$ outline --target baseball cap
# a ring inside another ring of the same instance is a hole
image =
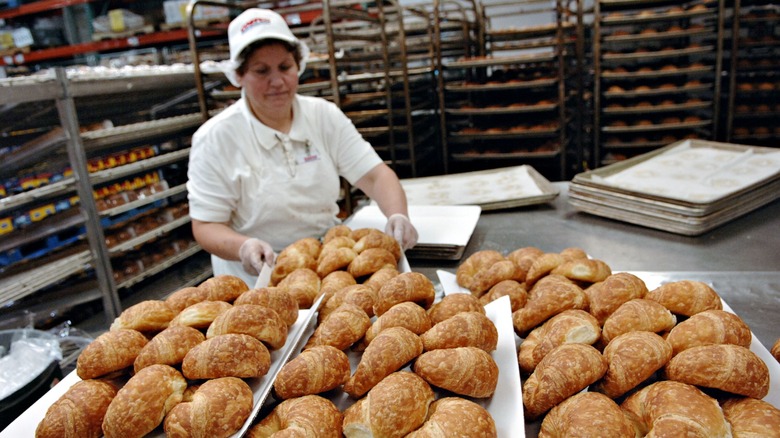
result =
[[[242,52],[253,43],[265,39],[275,39],[287,42],[301,48],[301,54],[304,61],[308,53],[308,47],[293,34],[283,17],[272,10],[256,8],[251,8],[246,10],[230,22],[228,29],[228,39],[230,51],[230,60],[239,64],[243,61]],[[302,64],[300,71],[304,70]]]

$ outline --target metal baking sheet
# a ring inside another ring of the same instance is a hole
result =
[[[449,134],[449,137],[453,139],[467,139],[471,140],[486,139],[505,139],[520,138],[541,137],[545,137],[559,133],[557,127],[552,129],[542,129],[536,130],[531,128],[521,131],[513,131],[509,129],[496,132],[489,132],[485,130],[475,133],[465,133],[453,132]]]
[[[536,53],[511,56],[500,56],[480,58],[466,58],[446,63],[445,66],[449,68],[458,68],[481,67],[510,64],[551,61],[555,59],[556,54],[553,51],[548,53]]]
[[[713,13],[714,12],[708,9],[707,10],[685,11],[684,12],[672,13],[659,12],[654,14],[642,16],[638,14],[618,16],[609,16],[609,13],[600,21],[605,24],[634,24],[640,22],[677,19],[682,18],[689,18]],[[613,2],[615,3],[610,2],[611,5],[624,4],[632,4],[647,3],[643,0],[639,0],[632,2],[627,2],[624,0]],[[601,0],[604,5],[608,1]]]
[[[448,91],[459,92],[468,92],[486,90],[499,90],[525,88],[547,87],[557,84],[557,79],[553,78],[543,78],[545,79],[523,80],[510,81],[504,82],[479,84],[463,82],[454,82],[446,84],[444,88]]]
[[[602,41],[609,42],[623,42],[649,40],[654,41],[665,38],[670,38],[689,37],[694,35],[707,34],[711,34],[715,32],[714,28],[708,27],[697,29],[694,30],[686,29],[676,31],[662,31],[651,33],[643,33],[624,35],[605,36]]]
[[[670,94],[689,93],[697,91],[704,91],[712,89],[712,85],[706,84],[700,84],[702,85],[685,86],[672,89],[668,89],[658,88],[641,91],[626,90],[615,92],[611,92],[607,91],[602,94],[606,97],[634,97]]]
[[[491,108],[454,108],[445,110],[446,113],[454,115],[480,115],[503,114],[525,113],[530,112],[550,111],[557,108],[558,104],[552,104],[534,105],[530,104],[521,106],[513,105]]]
[[[616,115],[621,114],[638,114],[657,113],[675,111],[685,111],[709,108],[712,104],[712,102],[706,101],[701,102],[666,105],[638,106],[626,107],[611,108],[607,106],[603,108],[603,113],[606,114]]]
[[[603,132],[614,133],[635,132],[656,131],[661,131],[673,129],[696,128],[706,126],[712,123],[711,120],[704,120],[696,122],[668,123],[662,123],[650,125],[634,125],[622,127],[605,126],[601,129]]]
[[[601,59],[608,60],[619,60],[640,59],[644,60],[651,59],[669,57],[673,57],[683,55],[689,55],[703,53],[709,53],[714,51],[714,46],[702,46],[698,47],[692,47],[680,49],[651,51],[645,52],[622,53],[616,54],[603,54]]]
[[[632,78],[645,78],[654,77],[675,76],[711,72],[715,69],[711,66],[705,66],[703,67],[697,67],[687,68],[683,67],[672,70],[662,70],[658,69],[650,71],[618,72],[603,71],[601,75],[604,78],[617,78],[621,79]]]

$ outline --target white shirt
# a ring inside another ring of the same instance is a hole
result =
[[[187,188],[191,218],[201,221],[227,223],[236,232],[267,241],[277,252],[302,237],[319,237],[337,222],[340,175],[353,184],[382,161],[370,144],[364,140],[352,123],[335,104],[320,98],[297,95],[293,102],[293,123],[288,135],[265,126],[252,115],[244,97],[202,125],[193,136],[189,162]],[[228,274],[241,276],[252,287],[256,278],[245,273],[240,262],[228,261],[212,255],[213,275]]]

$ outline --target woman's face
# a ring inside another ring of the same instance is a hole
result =
[[[251,107],[258,117],[268,116],[275,117],[282,115],[289,114],[293,99],[298,87],[298,68],[293,54],[281,43],[272,43],[261,47],[253,51],[246,60],[244,73],[238,76],[239,82],[244,89]]]

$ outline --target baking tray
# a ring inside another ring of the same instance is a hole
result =
[[[691,11],[686,11],[677,13],[659,12],[651,15],[643,16],[639,16],[638,14],[615,17],[606,16],[600,21],[605,24],[633,24],[641,22],[653,21],[670,20],[685,18],[690,18],[714,13],[708,9],[707,10]],[[623,0],[623,1],[612,3],[609,4],[630,4]],[[632,2],[634,4],[644,3],[644,0]],[[601,0],[602,4],[606,4],[605,0]]]
[[[678,94],[682,92],[687,92],[687,93],[699,91],[706,91],[712,89],[712,85],[706,84],[700,84],[702,85],[685,86],[669,89],[656,88],[643,91],[637,91],[627,90],[616,92],[605,92],[602,94],[606,97],[622,97],[627,98],[632,97],[649,96],[669,94]]]
[[[474,133],[465,133],[453,132],[449,133],[449,138],[456,140],[460,139],[465,140],[496,139],[530,138],[539,137],[545,137],[557,134],[560,128],[556,127],[557,128],[550,128],[535,130],[528,129],[523,131],[512,131],[508,129],[497,132],[489,132],[485,130]]]
[[[653,33],[641,34],[635,34],[611,36],[605,36],[603,39],[604,42],[624,42],[648,40],[654,41],[659,39],[670,38],[690,37],[691,36],[705,34],[709,35],[715,32],[715,29],[710,27],[706,27],[694,30],[686,29],[675,31],[661,31]]]
[[[490,66],[511,64],[553,61],[557,55],[553,52],[542,52],[540,53],[535,53],[510,56],[500,56],[480,58],[470,58],[460,59],[456,61],[447,62],[444,67],[451,68],[489,67]]]
[[[711,120],[701,120],[703,121],[692,122],[670,123],[661,123],[650,125],[634,125],[622,127],[616,127],[606,126],[601,129],[603,132],[612,133],[644,132],[647,131],[662,131],[674,129],[697,128],[706,126],[712,123]]]
[[[608,54],[603,54],[602,59],[606,61],[615,60],[635,60],[640,59],[644,60],[679,56],[713,52],[715,46],[705,45],[706,46],[668,50],[664,50],[630,53]]]
[[[495,108],[454,108],[445,110],[446,114],[459,115],[481,115],[504,114],[509,114],[535,112],[548,111],[555,109],[559,106],[556,104],[530,105],[531,104],[523,106],[507,106]]]
[[[629,107],[612,108],[606,107],[603,108],[603,113],[606,114],[616,115],[621,114],[637,114],[658,113],[676,111],[688,111],[698,109],[704,109],[709,108],[713,102],[703,101],[702,102],[667,105],[657,105],[641,107],[637,106]]]
[[[672,70],[661,70],[657,69],[655,70],[638,72],[640,71],[628,72],[602,72],[601,75],[604,78],[617,78],[621,79],[632,78],[641,78],[686,75],[711,72],[715,69],[711,66],[702,66],[704,67],[679,68]]]
[[[510,89],[531,88],[548,87],[554,85],[558,82],[556,78],[542,78],[544,79],[521,80],[496,83],[477,84],[462,82],[454,82],[445,84],[445,90],[455,92],[469,92],[487,90],[503,90]]]

